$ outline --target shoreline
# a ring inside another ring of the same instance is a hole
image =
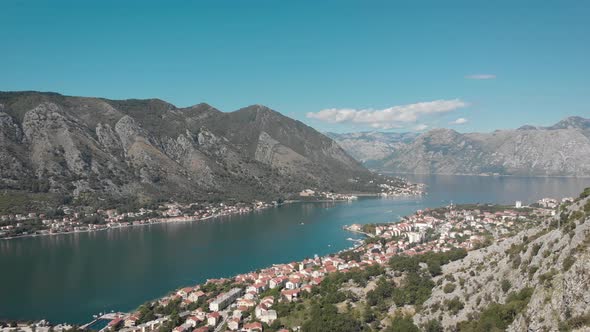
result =
[[[545,178],[549,179],[553,178],[580,179],[590,179],[590,175],[531,175],[525,175],[503,174],[477,174],[465,173],[467,174],[460,173],[456,174],[448,173],[421,173],[399,172],[393,172],[371,169],[374,172],[379,173],[390,176],[401,175],[424,176],[460,176],[483,177],[496,177],[519,178]]]
[[[367,245],[363,239],[354,239],[352,245],[342,249],[329,252],[319,257],[323,258],[332,257],[347,251],[356,250]],[[372,238],[379,236],[371,234],[358,230],[359,231],[350,229],[351,225],[345,225],[340,227],[348,232],[362,235],[367,238]],[[106,317],[112,313],[104,313],[106,314],[100,317],[92,317],[89,321],[82,324],[72,324],[72,326],[87,326],[101,319],[109,319]],[[129,310],[116,310],[112,312],[117,314],[128,315],[137,308],[133,308]],[[159,300],[171,292],[174,292],[174,289],[161,296],[158,296],[148,301],[153,302]],[[260,269],[264,269],[279,265],[286,264],[285,262],[281,263],[276,262]],[[20,323],[26,323],[40,320],[11,320]],[[217,278],[215,279],[230,279],[239,275],[237,274]],[[210,216],[202,219],[212,219],[223,216],[225,215],[219,215],[215,216]],[[386,222],[383,224],[394,224],[398,223],[394,221],[392,222]],[[182,221],[174,221],[177,222],[193,222],[189,220],[184,220]],[[132,226],[143,226],[141,225],[129,225]],[[261,211],[268,208],[262,208]],[[244,272],[241,274],[248,273],[250,272]],[[490,203],[494,205],[498,203]],[[282,203],[287,205],[287,202]],[[208,283],[209,278],[205,283]],[[232,214],[224,216],[231,216]],[[257,211],[255,210],[250,212]]]
[[[256,209],[254,209],[246,213],[240,212],[214,215],[201,218],[195,218],[192,220],[171,220],[180,217],[160,218],[152,218],[152,220],[160,220],[158,221],[153,221],[136,224],[130,224],[111,227],[104,227],[93,229],[89,229],[56,233],[30,234],[7,237],[0,237],[0,241],[5,240],[11,240],[31,238],[36,238],[65,235],[70,235],[84,233],[89,233],[134,227],[148,226],[158,224],[175,223],[198,222],[205,221],[211,219],[216,219],[222,217],[228,217],[243,214],[247,214],[278,207],[288,204],[299,203],[339,203],[352,202],[356,200],[340,199],[316,199],[312,200],[285,200],[284,202],[274,205]],[[366,194],[354,194],[355,196],[373,198],[393,198],[407,197],[421,197],[424,195],[413,195],[387,196],[382,196],[379,194],[364,193]]]

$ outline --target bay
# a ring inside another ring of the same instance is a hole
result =
[[[200,283],[209,278],[227,277],[267,266],[330,253],[350,247],[353,243],[346,239],[359,237],[341,229],[344,224],[394,221],[419,209],[457,203],[496,203],[513,204],[516,199],[528,204],[544,197],[575,196],[590,184],[590,178],[552,178],[416,175],[406,177],[411,181],[421,182],[427,185],[428,194],[423,197],[387,199],[364,198],[348,203],[294,203],[249,214],[230,216],[202,222],[163,224],[133,227],[90,233],[81,233],[0,241],[0,318],[21,319],[48,319],[53,322],[86,323],[96,312],[132,310],[145,301],[159,297],[178,287]]]

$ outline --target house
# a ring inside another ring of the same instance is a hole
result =
[[[193,290],[193,288],[189,287],[185,287],[187,288],[183,288],[179,290],[178,290],[176,294],[184,299],[186,299],[188,296]]]
[[[249,323],[244,325],[242,331],[247,332],[262,332],[263,330],[263,328],[262,323],[258,322],[252,322],[254,323]]]
[[[209,328],[208,326],[204,326],[204,327],[197,328],[192,331],[193,332],[209,332]]]
[[[202,291],[201,290],[193,292],[188,295],[188,300],[192,302],[199,302],[197,301],[205,295],[206,294]]]
[[[200,319],[196,316],[191,316],[184,322],[194,328],[195,327],[202,321],[204,320],[202,319]]]
[[[227,326],[229,329],[235,331],[239,329],[240,325],[240,318],[235,317],[233,318],[232,318],[228,321]]]
[[[286,277],[278,277],[271,279],[269,282],[269,288],[272,289],[279,287],[279,288],[284,286],[287,279]]]
[[[202,308],[198,308],[194,310],[193,309],[192,315],[194,316],[201,321],[204,321],[206,317],[206,313],[204,312]]]
[[[232,317],[236,318],[240,318],[241,319],[243,315],[243,311],[239,309],[235,309],[232,313]]]
[[[289,281],[286,282],[285,287],[286,289],[291,290],[295,289],[300,287],[301,285],[300,279],[296,278],[290,278]]]
[[[256,301],[249,299],[245,299],[239,299],[237,302],[237,306],[239,307],[243,306],[248,307],[252,307],[256,305]]]
[[[297,300],[299,295],[299,290],[295,289],[296,290],[283,290],[281,293],[281,294],[287,301],[292,302]]]
[[[192,328],[193,327],[186,323],[173,329],[174,332],[187,332],[191,330]]]
[[[246,292],[251,292],[260,293],[264,291],[266,287],[266,284],[264,283],[260,282],[249,286],[246,288]]]
[[[277,312],[274,310],[265,310],[267,311],[263,311],[260,316],[257,316],[261,321],[265,323],[270,325],[273,321],[277,319]]]
[[[134,315],[127,317],[124,322],[124,326],[127,327],[132,327],[136,326],[136,324],[139,319],[137,316],[132,316]]]
[[[115,329],[119,326],[120,326],[123,321],[123,319],[121,318],[115,318],[109,322],[107,326],[111,329]]]
[[[212,312],[214,313],[209,313],[207,316],[207,324],[210,326],[216,326],[220,320],[221,315],[220,314],[219,312]]]

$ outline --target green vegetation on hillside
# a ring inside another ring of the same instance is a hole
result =
[[[513,292],[509,294],[504,304],[494,303],[491,304],[478,315],[467,321],[462,322],[458,324],[458,330],[461,332],[481,332],[504,331],[512,323],[518,314],[525,310],[532,295],[534,289],[530,288],[525,288],[517,293]]]

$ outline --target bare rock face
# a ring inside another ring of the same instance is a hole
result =
[[[77,145],[76,132],[80,129],[75,121],[64,116],[58,105],[51,103],[44,103],[26,113],[22,124],[24,133],[31,147],[31,161],[38,176],[42,176],[45,174],[82,174],[88,166],[85,160],[82,159],[82,154]]]
[[[29,175],[25,162],[22,157],[22,151],[21,146],[24,142],[25,137],[20,128],[13,118],[7,114],[8,113],[0,112],[0,183],[1,183],[9,187],[17,185],[19,177],[24,174]]]
[[[362,179],[367,188],[356,186],[355,191],[375,192],[377,188],[369,182],[376,177],[348,155],[330,139],[307,126],[260,105],[251,106],[235,112],[223,113],[206,104],[201,104],[186,108],[179,108],[158,99],[140,100],[109,100],[97,98],[69,97],[53,93],[23,92],[0,92],[0,189],[40,190],[104,200],[125,196],[140,196],[144,199],[166,199],[191,200],[225,198],[243,200],[276,198],[295,193],[310,187],[327,190],[351,190],[349,178]]]
[[[371,132],[364,132],[360,133],[348,133],[344,134],[330,133],[326,134],[337,143],[354,158],[368,165],[379,162],[390,156],[393,152],[406,144],[410,143],[419,135],[416,133],[393,133]]]
[[[542,127],[524,126],[516,130],[505,130],[488,133],[470,133],[462,134],[449,129],[435,129],[418,136],[402,138],[404,134],[392,135],[397,139],[392,143],[391,137],[381,133],[345,134],[331,134],[339,144],[367,166],[382,171],[425,174],[482,174],[552,176],[590,176],[590,120],[579,117],[569,117],[550,127]]]

